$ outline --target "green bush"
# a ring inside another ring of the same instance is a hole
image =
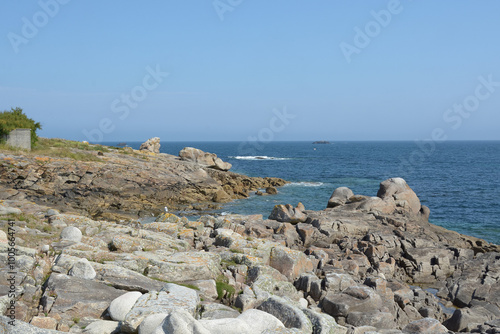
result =
[[[23,128],[27,128],[31,129],[31,144],[33,148],[38,140],[38,137],[36,131],[42,128],[40,123],[33,120],[27,117],[23,112],[22,108],[16,107],[18,108],[11,108],[11,111],[6,111],[0,112],[0,141],[14,129]]]

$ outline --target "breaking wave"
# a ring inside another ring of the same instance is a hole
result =
[[[289,160],[292,158],[281,158],[277,157],[261,156],[232,156],[228,157],[231,158],[239,160]]]
[[[319,187],[323,185],[325,183],[321,182],[291,182],[291,183],[284,185],[287,186],[295,186],[312,187]]]

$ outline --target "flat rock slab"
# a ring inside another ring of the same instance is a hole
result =
[[[220,258],[219,254],[200,252],[179,252],[167,257],[164,261],[152,261],[153,266],[148,268],[147,276],[165,281],[176,282],[183,282],[197,280],[203,280],[216,279],[220,274]]]
[[[99,319],[108,307],[111,301],[123,294],[123,291],[114,288],[99,282],[66,275],[53,273],[48,280],[46,290],[43,296],[50,297],[57,297],[48,315],[59,314],[63,320],[67,320],[73,323],[73,318],[80,318],[89,317]]]
[[[166,284],[164,283],[147,277],[137,272],[116,265],[106,264],[98,268],[97,269],[98,274],[97,278],[118,289],[130,291],[138,291],[145,293],[155,290],[158,291]]]
[[[269,265],[274,268],[287,277],[292,280],[298,277],[305,272],[312,272],[313,268],[313,264],[307,257],[304,253],[296,250],[292,250],[288,248],[284,247],[276,247],[272,249],[270,256],[270,261]]]
[[[175,310],[185,310],[190,314],[194,316],[198,305],[200,301],[198,294],[195,290],[174,284],[168,283],[159,291],[153,291],[143,295],[139,298],[132,308],[125,317],[121,329],[124,333],[135,333],[138,327],[145,318],[153,314],[165,313],[167,314]]]
[[[52,334],[65,333],[60,331],[43,329],[36,327],[25,322],[17,320],[15,322],[15,326],[9,325],[10,318],[4,316],[0,316],[0,334]]]
[[[283,323],[285,327],[290,328],[295,328],[299,329],[303,333],[312,333],[312,324],[310,320],[298,307],[294,306],[288,301],[280,297],[272,296],[262,303],[257,309],[268,313],[276,317]]]

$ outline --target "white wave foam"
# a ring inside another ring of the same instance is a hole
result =
[[[290,160],[290,158],[268,157],[270,156],[231,156],[228,158],[231,158],[241,160]]]
[[[323,185],[325,183],[319,182],[293,182],[286,185],[287,186],[295,186],[312,187],[318,187]]]

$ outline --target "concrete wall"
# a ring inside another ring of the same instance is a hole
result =
[[[9,135],[7,136],[6,141],[7,144],[14,147],[17,147],[28,150],[31,150],[31,129],[16,129],[12,131],[11,131]]]

